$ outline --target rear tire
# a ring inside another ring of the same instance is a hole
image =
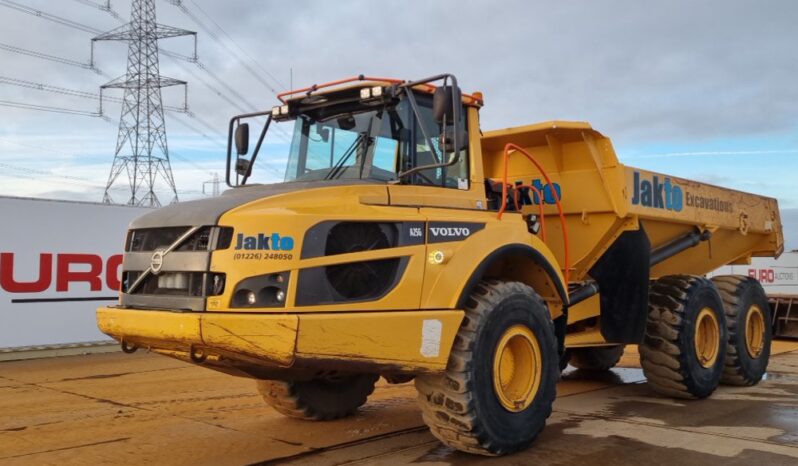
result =
[[[306,381],[289,381],[265,380],[257,382],[258,389],[265,401],[277,411],[286,416],[300,419],[317,421],[338,419],[351,415],[366,402],[368,396],[373,392],[375,384],[379,376],[374,374],[358,374],[337,377],[333,379],[314,379]]]
[[[728,336],[723,304],[717,290],[711,281],[701,277],[685,275],[676,275],[659,278],[650,286],[649,312],[644,340],[639,347],[641,365],[650,386],[658,393],[679,398],[706,398],[718,387],[724,368]]]
[[[591,371],[606,371],[614,367],[620,360],[624,352],[625,345],[615,345],[617,346],[600,347],[573,348],[569,350],[571,354],[570,364],[579,369]]]
[[[729,333],[726,363],[721,382],[728,385],[747,386],[754,385],[761,380],[768,367],[772,337],[771,318],[771,310],[764,290],[758,281],[750,277],[735,275],[713,277],[712,280],[718,289],[724,305]]]
[[[551,412],[559,376],[559,357],[553,324],[545,303],[531,288],[521,283],[490,280],[479,283],[467,302],[465,317],[455,339],[446,370],[443,374],[418,376],[415,381],[424,420],[435,437],[448,446],[466,452],[492,456],[504,455],[527,447],[541,432]]]

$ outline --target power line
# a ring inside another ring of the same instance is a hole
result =
[[[72,96],[96,100],[106,100],[117,103],[123,103],[123,99],[117,97],[101,95],[96,93],[66,88],[35,82],[2,76],[0,76],[0,84],[6,84],[26,88]],[[164,105],[164,108],[173,112],[186,113],[186,108],[182,107],[170,106]]]
[[[204,138],[213,143],[219,145],[219,147],[226,147],[219,138],[216,139],[203,132],[203,131],[193,126],[183,119],[176,119],[180,124],[193,131],[197,133]]]
[[[52,180],[50,181],[98,189],[102,189],[103,185],[95,184],[90,179],[66,175],[62,175],[49,171],[38,169],[34,169],[1,162],[0,167],[11,170],[27,173],[29,175],[16,175],[5,172],[0,172],[0,175],[8,176],[18,178],[23,178],[38,179],[37,176],[45,176],[53,178],[59,178],[59,180]],[[120,187],[114,189],[124,189],[126,188]]]
[[[242,47],[214,20],[212,16],[207,13],[202,7],[193,0],[191,0],[192,4],[226,36],[238,49],[277,84],[279,87],[286,88],[284,84],[267,70],[256,60],[246,52],[246,50]]]
[[[123,22],[125,21],[121,17],[111,6],[110,0],[109,0],[104,4],[97,3],[89,0],[73,0],[84,5],[96,8],[109,14],[115,18]]]
[[[75,181],[83,181],[93,183],[93,180],[88,178],[66,175],[61,175],[53,172],[14,165],[2,162],[0,167],[36,174],[62,178]],[[16,141],[12,141],[1,137],[0,141],[15,145],[53,153],[64,156],[75,157],[74,155],[66,154],[46,147],[33,145]],[[207,167],[202,166],[179,154],[173,154],[179,159],[193,166],[200,171],[207,172]],[[126,190],[129,188],[116,186],[111,189],[118,190]],[[92,187],[100,188],[104,188],[104,185],[96,185],[92,184]],[[197,193],[200,191],[179,191],[180,193],[189,192],[193,192]]]
[[[189,56],[161,48],[158,53],[173,59],[185,71],[189,71],[182,65],[181,61],[192,63],[211,77],[215,81],[222,86],[231,94],[247,105],[249,105],[248,101],[222,79],[214,73],[203,63],[199,60],[196,54],[196,49],[194,56]],[[230,98],[192,72],[192,74],[216,94],[222,98],[242,112],[254,111],[256,107],[245,108],[239,104],[233,102]],[[114,17],[123,22],[117,13]],[[86,3],[81,0],[75,0],[81,3]],[[102,10],[112,12],[114,10]]]
[[[30,173],[26,175],[22,174],[15,174],[4,171],[0,171],[0,176],[22,179],[40,180],[41,176],[51,176],[57,178],[62,176],[23,167],[14,166],[0,162],[0,167]],[[50,179],[48,183],[58,183],[100,190],[104,189],[104,187],[100,185],[96,185],[88,182],[86,183],[61,179]],[[204,194],[201,190],[190,190],[184,191],[182,190],[177,193],[182,195],[189,194]],[[112,187],[113,190],[124,190],[129,189],[124,187]]]
[[[176,6],[187,16],[191,19],[214,40],[225,49],[242,64],[247,71],[272,92],[277,94],[277,92],[272,85],[261,76],[261,74],[256,71],[240,57],[238,53],[231,48],[215,33],[207,26],[193,13],[187,8],[182,0],[170,0],[170,3]],[[223,33],[229,37],[215,21],[211,20]],[[203,12],[206,16],[210,16],[208,14]],[[199,9],[199,5],[194,4]],[[270,77],[271,74],[266,72]]]
[[[34,57],[69,65],[87,69],[92,69],[91,64],[61,57],[47,54],[2,43],[0,43],[0,49],[15,53]]]
[[[214,73],[210,71],[211,70],[198,60],[195,63],[198,67],[204,71],[216,81],[225,88],[233,95],[241,101],[248,105],[251,111],[257,111],[257,108],[253,106],[249,101],[242,96],[234,89],[228,84]]]
[[[208,173],[209,171],[207,167],[205,167],[182,155],[174,152],[175,151],[170,151],[170,155],[174,155],[174,156],[182,161],[191,165],[196,169],[200,171]]]
[[[185,61],[193,63],[199,68],[209,75],[210,77],[238,99],[248,105],[248,109],[234,103],[228,98],[224,99],[243,112],[247,112],[257,110],[245,98],[218,76],[209,69],[205,64],[198,60],[196,56],[192,57],[165,50],[159,52],[174,59]],[[4,6],[35,16],[86,32],[98,34],[102,31],[90,26],[55,15],[31,8],[9,0],[0,0],[0,6]],[[67,63],[89,69],[94,69],[101,73],[99,69],[93,66],[93,62],[87,64],[71,61],[74,63]],[[46,58],[44,54],[40,54],[30,51],[21,51],[24,50],[11,46],[7,47],[18,49],[13,51],[31,55],[35,54],[42,55],[38,58]],[[217,95],[221,95],[220,91],[215,91]],[[66,62],[60,59],[56,61]]]
[[[202,119],[193,112],[187,112],[186,115],[198,123],[212,133],[215,133],[217,137],[223,140],[226,138],[226,135],[217,132],[219,129],[206,121]]]
[[[55,113],[78,115],[93,117],[97,117],[101,116],[99,112],[91,112],[87,111],[60,107],[39,105],[37,104],[30,104],[22,102],[17,102],[2,100],[0,100],[0,106],[24,109],[43,111]]]
[[[183,63],[179,61],[173,62],[176,64],[186,72],[193,76],[218,96],[237,109],[243,113],[247,113],[249,111],[228,97],[228,96],[220,91],[211,84],[206,80],[195,73],[191,69]],[[170,56],[169,54],[165,54],[166,56]]]
[[[193,57],[161,49],[162,54],[174,59],[182,67],[186,69],[180,61],[193,63],[244,105],[236,103],[226,94],[192,72],[191,73],[213,92],[244,114],[257,108],[197,58],[196,51]],[[102,31],[91,26],[56,15],[32,8],[10,0],[0,0],[0,5],[65,26],[85,32],[97,34]],[[119,123],[99,113],[67,108],[0,100],[0,106],[82,116],[100,117],[111,125]],[[98,94],[12,78],[0,77],[2,83],[44,91],[97,100],[101,98]],[[0,43],[0,49],[19,54],[25,55],[91,70],[111,78],[94,65],[92,60],[87,63],[47,54]],[[268,83],[225,44],[216,34],[211,31],[190,11],[186,10],[187,15],[203,28],[218,43],[233,54],[249,71],[273,92],[277,92]],[[108,13],[119,21],[123,21],[120,15],[111,8],[109,0],[105,5],[87,0],[74,0],[79,3],[97,8]],[[255,61],[198,5],[194,3],[198,10],[209,19],[237,47],[269,76],[280,84],[272,75]],[[183,113],[215,133],[215,128],[184,108],[165,106],[168,110]],[[214,142],[219,142],[205,133],[182,120],[178,120],[183,125],[207,139]],[[122,103],[124,99],[102,96],[102,99]],[[284,140],[288,137],[281,128],[276,128]]]
[[[59,24],[86,32],[96,34],[103,31],[92,27],[60,16],[44,12],[10,0],[0,0],[0,5],[12,9],[34,16]]]

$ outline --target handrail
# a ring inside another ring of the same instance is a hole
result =
[[[541,173],[550,189],[555,200],[561,224],[564,244],[564,279],[567,286],[569,280],[570,258],[569,247],[569,243],[565,218],[558,194],[554,186],[547,173],[534,157],[529,154],[526,150],[512,143],[507,143],[504,149],[504,168],[502,188],[502,203],[498,213],[498,218],[500,221],[507,206],[508,166],[509,155],[513,152],[519,152],[526,156],[536,167]],[[544,202],[543,196],[539,195],[540,205]]]

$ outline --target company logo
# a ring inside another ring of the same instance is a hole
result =
[[[294,247],[294,239],[289,236],[281,236],[277,233],[273,233],[269,235],[262,233],[256,235],[248,236],[240,232],[237,236],[235,250],[263,250],[286,251],[291,251]]]
[[[430,222],[428,226],[428,242],[432,243],[458,241],[464,240],[485,227],[485,224],[473,222]]]
[[[666,176],[661,182],[659,175],[653,175],[650,180],[641,178],[641,174],[636,171],[633,174],[633,189],[632,204],[661,209],[670,210],[678,212],[683,209],[683,193],[680,187],[672,183],[670,178]]]
[[[796,273],[790,270],[775,270],[771,268],[761,269],[752,269],[748,269],[748,276],[756,279],[762,283],[768,284],[783,283],[787,284],[796,280]]]
[[[157,250],[151,257],[151,261],[150,268],[153,274],[158,275],[162,269],[164,256],[165,252],[161,250]]]
[[[538,205],[542,202],[538,193],[542,195],[544,204],[556,204],[557,199],[562,200],[562,191],[560,186],[557,182],[550,185],[539,179],[531,180],[531,186],[535,188],[537,192],[527,187],[519,187],[519,203],[522,205]],[[515,186],[520,186],[524,183],[521,181],[517,181]],[[551,189],[553,185],[554,190]]]

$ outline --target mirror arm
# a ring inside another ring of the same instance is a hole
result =
[[[235,123],[243,119],[267,115],[271,119],[271,110],[267,111],[263,111],[237,115],[231,118],[229,123],[228,132],[227,157],[226,164],[226,174],[225,179],[227,186],[234,188],[238,186],[238,184],[233,184],[231,181],[232,152],[234,128]]]
[[[449,79],[452,79],[451,87],[454,97],[460,97],[459,99],[452,99],[453,103],[453,136],[454,150],[457,154],[454,160],[459,160],[460,152],[460,146],[458,145],[459,121],[459,110],[462,105],[462,99],[461,97],[457,95],[459,90],[456,78],[454,75],[448,74],[443,81],[444,87]],[[445,125],[444,127],[444,134],[445,132]]]
[[[272,116],[273,115],[269,114],[262,130],[251,158],[249,167],[241,182],[241,185],[245,185],[250,176],[258,154],[263,142],[269,127],[272,120]]]
[[[458,136],[457,126],[459,123],[459,109],[458,105],[462,105],[462,101],[458,102],[453,99],[453,107],[454,131],[453,142],[455,146],[455,156],[449,162],[416,167],[397,174],[397,178],[400,179],[423,170],[449,167],[459,162],[461,151],[458,145],[457,134]],[[444,85],[447,79],[451,79],[453,89],[458,89],[456,77],[451,74],[443,74],[417,81],[403,84],[402,87],[408,89],[408,96],[414,111],[417,119],[420,119],[412,94],[411,88],[416,85],[425,84],[440,79],[444,79]],[[435,153],[430,140],[427,138],[434,155]],[[420,125],[423,133],[424,132],[423,125]]]
[[[232,145],[233,140],[234,126],[237,121],[240,120],[241,116],[235,116],[230,119],[228,133],[227,153],[226,166],[226,174],[225,179],[227,186],[232,188],[237,186],[231,183],[231,175]]]
[[[424,127],[412,89],[408,88],[406,91],[407,95],[420,129],[426,141],[435,160],[440,163],[441,159],[438,155],[434,147],[433,142],[427,134],[426,130]]]
[[[422,166],[415,167],[409,170],[399,173],[396,177],[400,179],[417,172],[429,169],[442,168],[449,167],[459,162],[460,156],[460,151],[457,151],[455,155],[452,160],[446,163],[433,164]]]

